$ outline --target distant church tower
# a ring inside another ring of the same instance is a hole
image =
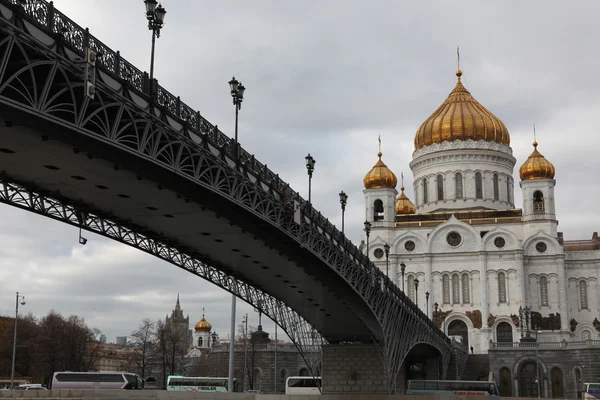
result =
[[[210,334],[212,327],[210,323],[205,319],[204,308],[202,318],[198,323],[196,323],[194,330],[193,337],[193,344],[194,348],[199,349],[210,349],[210,340],[211,336]]]

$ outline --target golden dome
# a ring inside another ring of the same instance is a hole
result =
[[[415,136],[414,142],[415,150],[437,143],[469,140],[494,142],[510,146],[510,135],[504,123],[474,99],[461,82],[462,72],[459,68],[456,73],[458,80],[455,87],[444,102],[420,127]]]
[[[519,173],[522,181],[528,180],[545,179],[553,179],[555,174],[555,168],[537,149],[538,144],[535,140],[533,143],[534,150],[528,158],[520,168]]]
[[[210,332],[212,328],[212,325],[205,319],[204,314],[202,318],[199,322],[198,321],[195,325],[195,331],[198,332]]]
[[[381,159],[382,155],[382,151],[379,151],[378,154],[379,159],[369,172],[365,176],[363,180],[364,185],[366,189],[395,188],[398,182],[396,175],[385,165]]]
[[[396,200],[396,215],[413,214],[415,213],[415,206],[405,194],[404,192],[405,188],[404,186],[401,186],[401,193]]]

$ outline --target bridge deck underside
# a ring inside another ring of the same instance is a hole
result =
[[[0,152],[0,172],[33,188],[51,193],[59,193],[62,197],[84,205],[93,211],[142,230],[149,236],[160,237],[182,248],[189,249],[190,254],[264,291],[288,304],[317,329],[329,342],[346,341],[368,341],[378,327],[372,313],[351,287],[324,263],[277,228],[224,198],[153,163],[82,134],[31,116],[9,107],[0,107],[0,149],[8,149],[14,153]],[[6,127],[4,121],[11,121],[12,127]]]

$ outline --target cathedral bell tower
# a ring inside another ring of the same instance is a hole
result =
[[[365,220],[371,223],[373,228],[393,228],[395,221],[395,204],[397,193],[396,187],[398,180],[394,173],[386,166],[382,160],[381,143],[381,138],[379,138],[379,145],[378,160],[376,163],[366,175],[363,180],[365,188],[363,192],[365,196],[365,205],[366,215]]]
[[[201,321],[197,322],[194,328],[193,340],[194,347],[200,349],[209,349],[211,344],[211,337],[210,333],[212,328],[211,324],[206,320],[204,314],[204,309],[203,314]]]
[[[537,149],[538,143],[534,140],[533,144],[534,150],[521,167],[519,171],[521,180],[520,184],[523,195],[523,215],[525,222],[535,223],[540,222],[546,224],[550,221],[550,229],[544,229],[549,234],[556,238],[556,223],[554,188],[556,183],[554,179],[555,172],[555,168]]]

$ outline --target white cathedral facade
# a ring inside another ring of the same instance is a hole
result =
[[[532,153],[519,168],[519,183],[513,180],[513,170],[517,162],[511,151],[509,133],[504,123],[474,99],[462,83],[460,69],[457,73],[458,82],[444,103],[421,125],[415,136],[415,148],[410,166],[414,176],[414,203],[405,195],[403,185],[399,196],[396,188],[398,180],[382,161],[381,151],[378,161],[364,178],[366,219],[365,226],[369,228],[367,252],[371,260],[399,286],[430,317],[449,335],[461,336],[468,346],[479,352],[486,352],[490,342],[519,342],[527,318],[530,328],[538,332],[539,341],[578,341],[598,338],[600,330],[600,286],[597,281],[600,271],[600,240],[595,232],[590,240],[563,240],[555,211],[555,167],[537,151],[538,144],[534,140]],[[521,209],[514,205],[514,191],[521,189],[523,196]]]

